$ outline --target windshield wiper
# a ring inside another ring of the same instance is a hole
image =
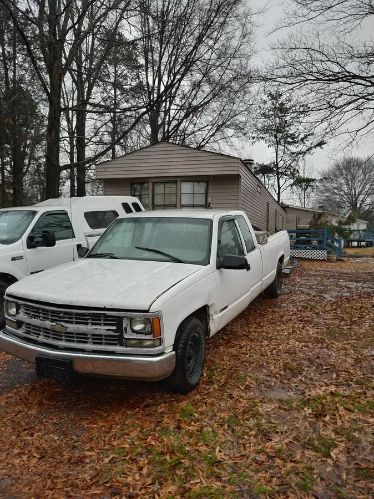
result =
[[[190,263],[177,257],[173,255],[167,253],[161,250],[159,250],[155,248],[141,247],[137,246],[134,248],[147,251],[159,254],[163,256],[167,257],[171,259],[175,262],[180,263]]]
[[[91,254],[86,257],[89,258],[106,258],[115,259],[119,259],[119,257],[118,257],[112,253],[108,252],[106,253],[101,253]]]

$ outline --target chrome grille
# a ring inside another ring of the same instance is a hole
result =
[[[118,341],[117,334],[112,334],[88,331],[88,332],[69,331],[63,332],[58,332],[50,330],[50,329],[34,325],[28,323],[24,323],[19,331],[28,336],[43,342],[47,341],[56,344],[59,342],[70,344],[100,346],[106,345],[109,346],[118,346]]]
[[[44,345],[57,347],[63,349],[71,349],[87,351],[101,351],[105,352],[123,350],[118,341],[117,322],[117,317],[100,311],[82,310],[73,310],[44,305],[38,305],[33,303],[19,302],[18,306],[16,334],[25,341],[37,342]]]
[[[89,327],[95,327],[105,329],[116,329],[116,318],[112,316],[112,317],[103,313],[84,311],[73,311],[64,309],[50,308],[44,308],[29,304],[21,303],[19,311],[19,315],[32,319],[54,323],[60,323],[68,325],[81,325]]]

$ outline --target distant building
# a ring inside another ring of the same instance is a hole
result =
[[[103,181],[104,195],[133,195],[139,197],[145,208],[149,210],[178,208],[183,209],[206,208],[239,209],[245,211],[254,226],[272,233],[284,228],[286,223],[286,213],[252,171],[253,160],[242,160],[236,157],[174,144],[167,142],[149,146],[109,161],[104,162],[96,166],[96,177]]]
[[[338,214],[318,209],[308,208],[283,204],[282,205],[286,212],[286,229],[308,229],[314,225],[336,225],[340,221],[344,220],[345,218]]]

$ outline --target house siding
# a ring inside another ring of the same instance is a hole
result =
[[[246,212],[252,224],[264,230],[267,230],[271,233],[284,228],[286,216],[285,212],[259,180],[249,171],[245,165],[240,165],[240,170],[239,208]]]
[[[209,194],[210,208],[221,209],[239,209],[239,193],[240,179],[239,174],[235,176],[213,176],[210,181],[209,188]]]

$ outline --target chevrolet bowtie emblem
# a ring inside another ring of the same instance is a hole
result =
[[[61,324],[52,324],[50,327],[51,330],[55,332],[62,333],[66,332],[68,329],[68,327]]]

